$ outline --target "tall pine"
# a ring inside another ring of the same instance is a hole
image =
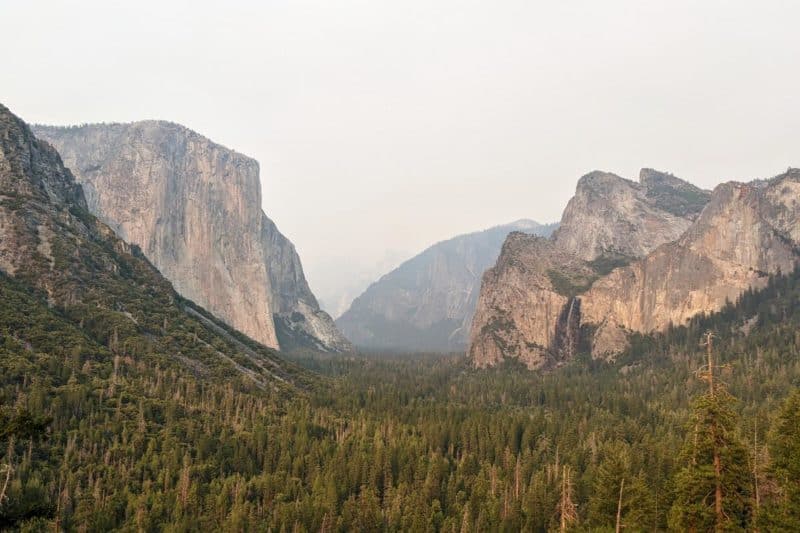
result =
[[[735,401],[715,375],[718,368],[714,360],[713,347],[713,335],[709,333],[706,338],[708,364],[698,373],[708,384],[707,392],[695,399],[685,444],[681,455],[682,467],[675,477],[675,500],[670,511],[669,524],[671,529],[686,531],[739,531],[747,528],[750,518],[750,504],[751,478],[748,466],[748,453],[736,433],[738,419],[733,408]]]
[[[779,488],[777,497],[770,507],[766,520],[768,529],[790,531],[800,531],[800,390],[795,390],[785,402],[776,419],[771,436],[770,449],[773,462],[772,466]]]

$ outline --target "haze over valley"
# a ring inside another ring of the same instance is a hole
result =
[[[800,148],[798,6],[785,2],[453,2],[317,2],[10,2],[0,4],[7,53],[0,62],[0,531],[529,532],[649,531],[740,532],[800,531]]]

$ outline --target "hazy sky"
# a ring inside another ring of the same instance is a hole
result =
[[[72,1],[0,0],[3,48],[0,70],[0,100],[27,121],[58,124],[155,118],[176,121],[260,161],[265,211],[297,246],[313,289],[326,300],[337,297],[335,289],[450,236],[525,217],[543,221],[557,220],[580,175],[597,168],[634,178],[642,166],[657,167],[709,188],[721,180],[770,176],[800,164],[800,1],[537,1],[343,0],[233,2],[183,1]]]

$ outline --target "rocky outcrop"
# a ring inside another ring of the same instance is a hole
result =
[[[84,189],[89,209],[126,241],[137,245],[182,295],[194,301],[248,336],[270,347],[306,346],[335,351],[347,349],[349,345],[318,305],[306,282],[294,247],[262,212],[259,169],[256,161],[219,145],[180,125],[159,121],[145,121],[129,124],[103,124],[63,128],[36,126],[34,132],[55,146]]]
[[[553,236],[557,247],[570,252],[587,261],[591,261],[601,257],[634,258],[644,256],[659,245],[677,239],[689,226],[708,198],[708,193],[672,176],[649,169],[643,169],[640,174],[640,184],[609,173],[596,171],[584,176],[579,180],[575,195],[566,206],[559,228]]]
[[[653,169],[645,168],[640,171],[639,182],[648,201],[656,208],[674,215],[692,220],[696,219],[710,200],[711,192],[695,186],[670,174],[657,171]]]
[[[345,335],[358,346],[372,349],[402,351],[452,351],[465,350],[478,296],[481,276],[496,260],[506,236],[512,231],[549,235],[554,226],[544,226],[528,220],[520,221],[461,236],[435,244],[386,275],[369,287],[336,322]]]
[[[691,228],[677,240],[660,247],[646,257],[614,272],[596,282],[582,298],[583,321],[599,325],[593,344],[593,354],[602,356],[619,351],[619,333],[611,340],[608,331],[631,330],[645,333],[664,329],[671,324],[681,325],[693,316],[718,310],[728,302],[733,302],[748,288],[761,288],[767,284],[769,274],[792,271],[796,265],[800,232],[800,171],[790,171],[763,184],[724,183],[715,189],[711,201]]]
[[[598,349],[619,349],[626,342],[625,331],[609,317],[593,314],[591,321],[586,318],[587,312],[594,313],[595,307],[587,307],[585,292],[599,279],[648,254],[663,244],[675,241],[691,226],[708,200],[709,193],[670,175],[650,169],[642,169],[639,184],[605,172],[593,172],[579,179],[575,195],[567,205],[558,229],[550,240],[509,237],[495,266],[484,277],[471,334],[470,356],[477,367],[491,366],[508,357],[517,358],[531,368],[556,365],[572,357],[578,351],[587,330],[596,329],[594,337]],[[596,328],[584,328],[588,323]]]
[[[264,249],[264,255],[272,293],[273,314],[279,343],[282,349],[289,350],[307,348],[328,352],[344,352],[352,350],[351,344],[337,329],[332,318],[321,309],[305,278],[299,256],[293,244],[279,231],[274,223],[266,215],[262,215],[261,243]]]
[[[595,273],[587,263],[571,253],[561,250],[549,239],[515,232],[509,235],[504,244],[496,265],[483,275],[480,298],[472,325],[469,355],[476,367],[493,366],[508,357],[518,359],[532,369],[558,362],[562,357],[552,357],[555,353],[567,355],[575,348],[574,328],[580,315],[579,303],[575,306],[576,299],[573,293],[593,280]],[[556,346],[564,349],[556,352]]]

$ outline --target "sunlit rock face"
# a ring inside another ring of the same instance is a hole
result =
[[[278,336],[284,336],[284,345],[299,343],[326,350],[343,350],[350,346],[319,307],[305,280],[299,259],[292,245],[262,211],[258,162],[219,145],[181,125],[160,121],[145,121],[128,124],[103,124],[63,128],[36,126],[35,133],[55,146],[84,189],[89,210],[111,227],[127,242],[138,245],[147,257],[173,284],[178,292],[202,306],[232,326],[265,345],[276,348],[282,347]]]
[[[576,299],[570,293],[570,286],[580,287],[591,282],[595,273],[587,263],[571,253],[558,249],[550,239],[512,232],[506,240],[496,265],[484,274],[481,292],[471,330],[471,342],[469,354],[476,367],[490,367],[509,357],[517,359],[534,369],[557,362],[575,348],[574,344],[561,342],[565,338],[569,339],[569,330],[575,323],[575,313],[581,312],[575,306]],[[563,350],[554,350],[559,345]]]
[[[583,318],[586,322],[604,325],[597,333],[602,334],[604,328],[621,328],[641,332],[662,330],[672,324],[681,325],[694,315],[718,310],[728,302],[734,302],[747,288],[761,288],[767,284],[769,274],[791,271],[797,262],[800,230],[800,171],[792,170],[769,181],[751,184],[725,183],[715,189],[709,203],[695,223],[676,241],[663,245],[645,257],[613,272],[598,281],[582,297]],[[594,351],[598,353],[613,353],[617,349],[598,338]]]
[[[711,194],[669,174],[643,168],[638,183],[606,172],[595,171],[580,178],[574,196],[567,205],[558,229],[551,239],[527,239],[517,235],[510,235],[495,266],[484,277],[471,332],[470,355],[475,366],[482,367],[494,365],[508,358],[517,358],[532,368],[557,365],[571,358],[585,341],[596,357],[611,357],[625,347],[632,322],[616,316],[614,307],[625,293],[611,288],[604,292],[599,289],[611,277],[655,253],[665,244],[675,242],[699,221],[700,214],[709,200]]]

